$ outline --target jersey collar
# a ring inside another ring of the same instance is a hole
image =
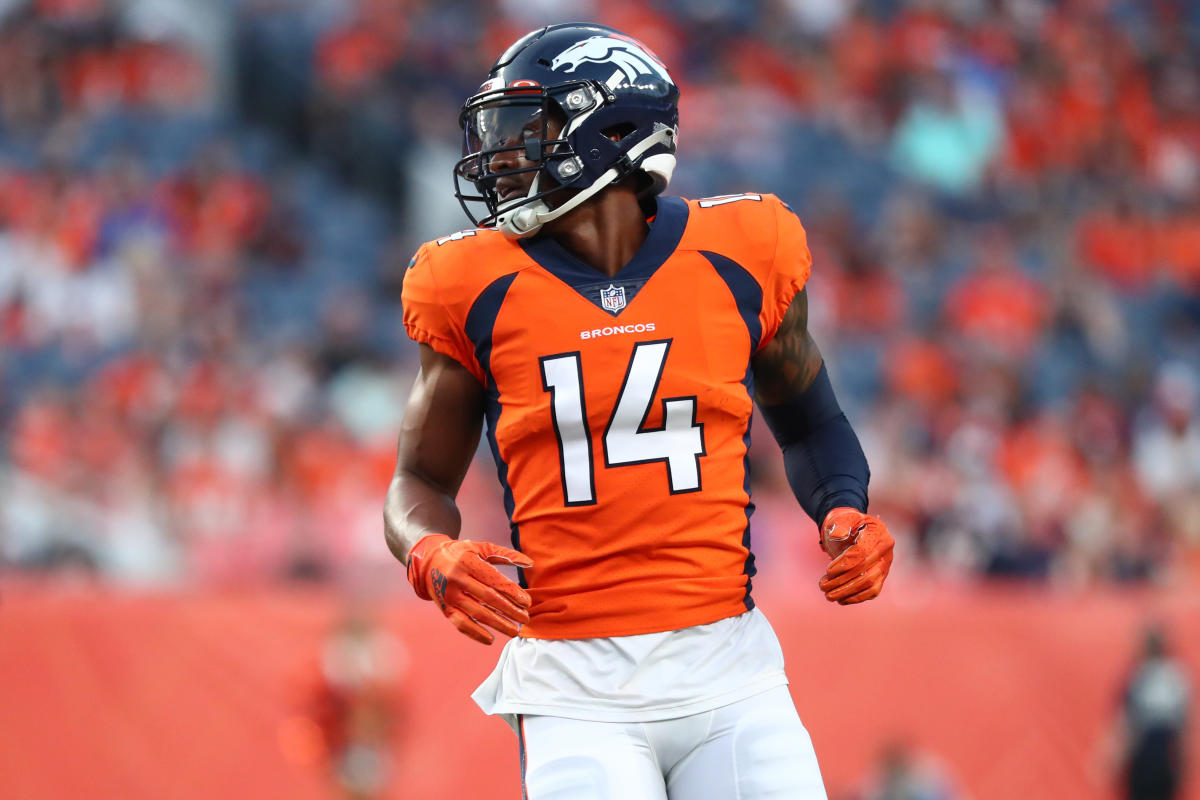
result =
[[[518,242],[529,257],[553,275],[574,289],[586,299],[603,309],[598,290],[612,286],[624,287],[625,305],[629,304],[638,291],[676,250],[681,240],[688,221],[689,209],[685,200],[673,197],[658,197],[657,202],[657,213],[651,222],[646,238],[631,260],[612,277],[606,276],[584,263],[551,238],[541,236]],[[622,309],[612,313],[615,317]]]

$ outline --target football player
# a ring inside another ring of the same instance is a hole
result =
[[[663,63],[638,41],[602,25],[567,24],[532,31],[505,51],[461,112],[465,155],[453,170],[457,195],[476,227],[423,245],[407,271],[403,287],[404,325],[420,348],[420,369],[402,425],[397,466],[385,505],[386,540],[421,598],[432,600],[462,633],[487,645],[497,632],[510,637],[494,671],[472,696],[485,712],[504,716],[518,733],[527,798],[688,798],[825,798],[814,749],[790,699],[779,642],[751,596],[750,499],[747,452],[755,402],[782,447],[787,476],[801,507],[816,521],[831,562],[818,587],[833,603],[856,604],[877,596],[890,568],[893,542],[883,522],[867,513],[868,468],[859,443],[836,400],[818,349],[807,331],[806,281],[812,264],[801,222],[774,196],[750,193],[688,201],[663,195],[675,165],[678,88]],[[485,422],[511,525],[511,548],[462,538],[455,499]],[[516,565],[520,582],[507,580],[494,564]]]

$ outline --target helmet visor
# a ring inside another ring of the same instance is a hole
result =
[[[529,100],[519,100],[507,99],[478,107],[469,111],[463,121],[465,135],[463,156],[467,155],[523,147],[528,137],[541,141],[545,138],[543,104],[540,98]]]

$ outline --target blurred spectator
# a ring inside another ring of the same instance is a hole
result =
[[[409,655],[403,643],[370,618],[361,607],[349,607],[325,638],[314,674],[304,684],[301,712],[280,725],[280,744],[287,758],[304,766],[319,766],[325,770],[336,796],[350,800],[368,800],[383,797],[394,780],[393,761],[400,714],[397,699],[408,665]]]
[[[917,93],[900,120],[893,135],[893,157],[898,167],[915,178],[949,194],[960,195],[977,189],[982,181],[985,170],[999,151],[1003,138],[1002,121],[992,99],[980,92],[955,83],[953,75],[946,70],[931,69],[926,72],[915,74]]]
[[[406,669],[407,655],[400,642],[359,613],[350,613],[327,640],[322,657],[321,681],[314,697],[314,706],[324,738],[333,780],[347,800],[366,800],[382,796],[391,779],[391,751],[397,724],[396,691]]]
[[[1134,456],[1139,479],[1143,487],[1167,509],[1173,502],[1183,500],[1186,495],[1200,491],[1200,427],[1199,410],[1200,390],[1195,373],[1182,364],[1172,363],[1164,366],[1158,375],[1153,396],[1154,404],[1136,435]]]
[[[1167,546],[1180,575],[1191,582],[1200,579],[1200,411],[1197,373],[1181,363],[1168,363],[1160,370],[1153,395],[1154,404],[1144,415],[1135,433],[1133,457],[1138,480],[1142,488],[1159,505],[1161,522],[1169,537]]]
[[[864,787],[857,797],[861,800],[958,800],[965,797],[955,787],[944,771],[932,757],[917,752],[905,745],[897,742],[891,745],[882,752],[875,773],[867,779]]]
[[[1048,316],[1048,300],[1045,289],[1036,282],[1022,274],[1017,266],[1007,234],[1000,228],[991,228],[977,236],[978,251],[974,268],[952,287],[946,300],[946,316],[961,343],[982,354],[1016,361],[1025,359],[1039,339]]]
[[[1143,630],[1142,652],[1121,692],[1120,706],[1113,736],[1117,762],[1120,772],[1120,796],[1126,800],[1173,800],[1180,797],[1184,769],[1185,740],[1189,723],[1192,688],[1183,666],[1171,658],[1165,629],[1155,625]]]

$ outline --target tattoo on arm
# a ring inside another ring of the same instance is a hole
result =
[[[752,364],[754,372],[756,401],[761,405],[778,405],[804,392],[816,377],[822,364],[822,358],[818,348],[807,329],[808,307],[806,290],[801,290],[791,302],[779,327],[772,340],[754,356]]]

